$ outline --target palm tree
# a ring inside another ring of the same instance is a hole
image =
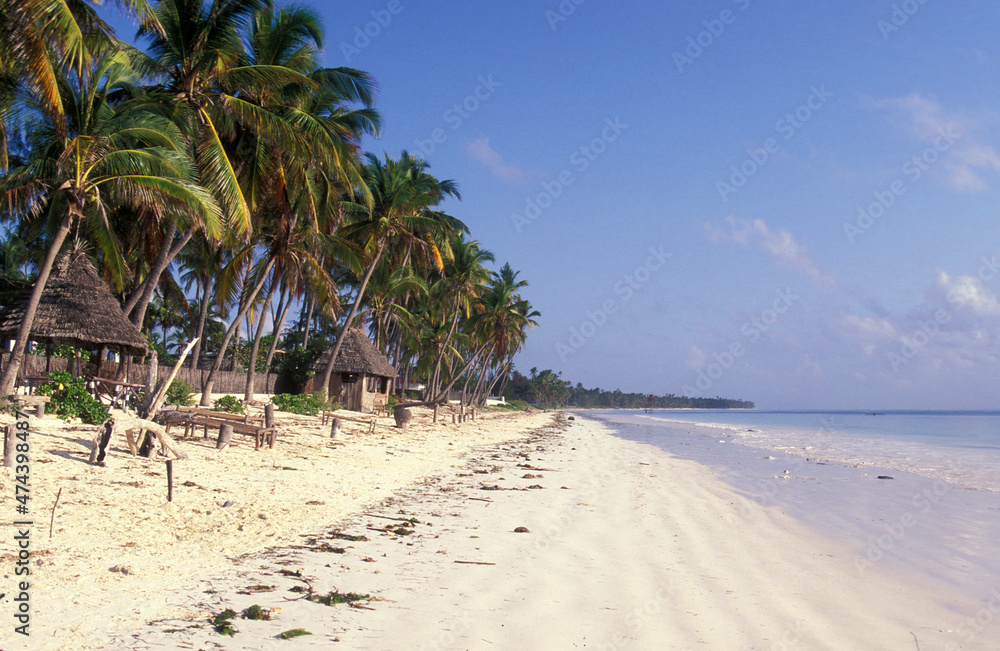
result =
[[[171,122],[127,103],[113,107],[108,94],[136,77],[122,51],[109,49],[93,60],[84,76],[69,74],[59,76],[65,118],[58,120],[36,107],[39,116],[29,142],[31,158],[10,172],[3,182],[3,200],[8,205],[7,218],[44,219],[52,230],[51,242],[26,309],[12,354],[0,380],[0,395],[10,394],[39,301],[55,259],[72,227],[82,222],[106,223],[108,214],[117,206],[189,211],[208,223],[218,217],[218,205],[196,181],[196,175],[178,129]]]
[[[322,390],[327,390],[339,350],[363,299],[368,282],[388,249],[404,244],[415,245],[429,252],[439,262],[440,255],[433,242],[424,237],[425,229],[440,229],[443,223],[428,213],[447,196],[460,197],[455,182],[448,180],[438,180],[428,172],[428,164],[414,158],[404,151],[398,161],[387,156],[384,161],[372,154],[367,154],[363,178],[370,200],[365,206],[352,201],[346,204],[355,218],[343,227],[341,233],[347,239],[356,242],[365,262],[364,274],[360,281],[351,310],[331,350],[331,355],[321,380]]]
[[[442,315],[450,321],[448,332],[438,355],[433,364],[433,370],[425,392],[425,400],[431,396],[440,382],[440,372],[445,349],[456,330],[460,315],[468,317],[474,301],[485,288],[485,284],[491,273],[483,266],[483,262],[491,262],[495,259],[492,253],[486,250],[475,240],[465,240],[464,235],[458,234],[453,239],[451,245],[453,259],[446,267],[446,275],[437,282],[442,299],[448,302],[448,308]]]

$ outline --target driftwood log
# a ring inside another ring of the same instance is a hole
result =
[[[90,457],[90,463],[104,465],[111,440],[116,434],[124,433],[130,451],[133,456],[137,456],[138,451],[133,433],[138,431],[140,435],[145,431],[160,444],[162,456],[167,456],[169,452],[175,459],[188,459],[187,454],[181,450],[169,435],[164,427],[152,421],[137,418],[119,419],[108,419],[101,427],[101,431],[94,440]]]

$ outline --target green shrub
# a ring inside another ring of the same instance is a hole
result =
[[[192,406],[194,403],[194,388],[190,383],[179,380],[175,380],[170,385],[167,390],[165,401],[166,404],[173,404],[183,406]]]
[[[387,409],[391,409],[395,407],[400,401],[394,396],[389,396],[386,402]]]
[[[312,394],[278,394],[272,397],[272,402],[278,410],[303,415],[308,415],[313,416],[318,415],[320,410],[324,405],[323,401],[319,400]]]
[[[91,395],[83,378],[74,378],[68,371],[57,371],[49,374],[47,383],[39,387],[35,392],[39,395],[50,396],[49,409],[52,413],[65,420],[80,418],[83,422],[91,424],[99,424],[108,418],[109,414],[106,406]]]
[[[227,395],[215,400],[212,404],[212,409],[216,411],[221,411],[240,414],[244,414],[244,406],[235,396]]]
[[[300,348],[296,348],[288,351],[282,356],[279,366],[279,372],[285,375],[293,384],[301,389],[309,380],[315,376],[315,371],[311,368],[320,353]]]

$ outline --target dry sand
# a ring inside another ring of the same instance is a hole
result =
[[[163,465],[131,459],[119,448],[108,469],[84,465],[90,432],[49,433],[52,463],[35,462],[36,505],[46,512],[59,486],[64,488],[52,541],[37,527],[39,566],[33,568],[33,649],[698,649],[996,649],[998,637],[989,625],[962,631],[963,621],[982,612],[985,604],[945,602],[923,578],[894,574],[879,566],[857,573],[855,551],[772,509],[743,498],[704,467],[641,444],[615,438],[599,423],[542,413],[526,418],[492,412],[487,419],[457,427],[428,424],[426,414],[410,432],[381,428],[375,435],[355,434],[334,448],[316,419],[281,419],[289,433],[274,451],[256,453],[245,443],[223,456],[196,439],[191,462],[178,462],[177,481],[197,484],[177,489],[174,504],[166,504]],[[235,618],[235,636],[220,636],[206,620],[228,608],[240,613],[253,604],[273,612],[269,622]],[[328,606],[303,598],[332,592],[370,594],[375,600]],[[276,636],[299,627],[312,634],[286,642]],[[11,477],[3,475],[3,508],[10,509]],[[336,532],[368,539],[349,541]],[[397,528],[412,517],[405,534]],[[11,640],[9,624],[0,639]]]
[[[31,418],[31,568],[32,642],[22,649],[71,649],[100,648],[110,634],[168,614],[164,607],[170,596],[193,581],[227,569],[233,558],[300,541],[302,532],[316,531],[386,497],[428,474],[448,468],[473,446],[520,437],[523,431],[551,420],[551,415],[493,411],[456,427],[446,415],[434,426],[430,410],[420,409],[407,431],[397,429],[392,418],[381,418],[376,432],[369,434],[365,425],[346,422],[344,441],[334,443],[319,419],[278,412],[279,442],[273,450],[254,451],[251,437],[235,435],[233,447],[219,454],[214,439],[197,436],[181,444],[191,459],[174,462],[174,502],[168,502],[165,463],[130,457],[124,439],[113,441],[107,468],[87,464],[95,426],[69,425],[54,417]],[[11,613],[11,596],[20,577],[15,576],[15,477],[12,468],[0,471],[0,513],[5,514],[0,557],[4,613]],[[0,627],[0,644],[22,641],[6,616]],[[61,488],[53,529],[49,538],[50,511]]]

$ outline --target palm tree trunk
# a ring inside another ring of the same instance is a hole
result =
[[[439,403],[446,399],[451,389],[461,376],[468,371],[486,349],[488,345],[484,344],[473,354],[465,365],[437,395],[429,403]]]
[[[41,297],[46,285],[56,258],[70,230],[72,219],[72,213],[67,209],[54,236],[25,309],[17,335],[14,348],[0,378],[0,399],[12,393],[17,373],[23,359],[26,346]]]
[[[384,252],[386,246],[383,242],[379,248],[363,279],[350,312],[333,346],[331,356],[323,375],[321,386],[317,388],[314,384],[314,389],[321,389],[327,394],[329,390],[329,385],[336,359],[348,331],[351,323],[357,313],[368,283]]]
[[[283,327],[292,302],[291,290],[286,287],[283,292],[282,299],[279,303],[278,320],[273,330],[273,337],[266,360],[266,367],[270,370],[277,347],[279,337]]]
[[[308,307],[306,318],[304,325],[304,332],[302,345],[303,349],[307,349],[309,340],[311,323],[313,315],[314,301],[311,297],[307,297]]]
[[[203,285],[201,298],[199,308],[199,318],[196,337],[196,343],[192,353],[191,364],[191,369],[197,369],[200,360],[200,356],[208,314],[210,310],[211,287],[210,280],[207,278]]]
[[[132,322],[141,328],[148,305],[153,296],[156,287],[162,274],[173,260],[190,240],[193,235],[193,231],[187,231],[175,244],[174,240],[177,230],[176,222],[171,221],[164,236],[163,242],[154,265],[144,283],[143,291],[133,306],[126,304],[122,310],[127,314],[132,314]]]
[[[268,264],[257,283],[241,307],[240,312],[232,321],[223,338],[219,352],[202,388],[202,394],[200,405],[207,408],[210,404],[210,398],[216,377],[221,367],[223,357],[234,334],[252,304],[253,300],[262,288],[275,261],[272,259]]]
[[[256,362],[262,336],[263,335],[264,317],[270,307],[271,302],[278,283],[278,278],[273,278],[266,295],[264,303],[261,307],[260,317],[254,337],[248,362],[247,379],[244,400],[249,401],[254,400]]]

